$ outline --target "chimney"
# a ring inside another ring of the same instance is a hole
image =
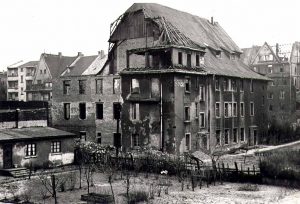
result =
[[[279,56],[279,45],[280,44],[276,43],[276,56]]]
[[[102,51],[98,51],[98,55],[102,58],[106,55],[105,54],[104,50],[100,50]]]
[[[61,57],[62,56],[62,52],[58,52],[58,56]]]
[[[214,22],[214,19],[215,18],[211,17],[211,22],[210,22],[213,26]]]
[[[78,52],[78,55],[76,56],[83,56],[82,52]]]

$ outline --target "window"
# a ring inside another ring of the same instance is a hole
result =
[[[273,107],[270,103],[269,107],[269,111],[273,111]]]
[[[96,94],[102,94],[103,92],[103,79],[96,79]]]
[[[44,74],[46,74],[46,69],[44,69]]]
[[[253,80],[251,80],[250,83],[250,92],[253,92],[254,91],[254,87]]]
[[[199,55],[196,55],[196,66],[199,66],[200,64],[199,59]]]
[[[178,52],[178,64],[181,65],[182,65],[182,52]]]
[[[67,120],[71,119],[70,118],[70,103],[64,103],[64,118]]]
[[[191,79],[187,78],[185,80],[185,92],[190,92],[190,80]]]
[[[184,113],[185,117],[185,121],[190,121],[190,107],[184,107],[185,112]]]
[[[224,104],[224,115],[225,117],[229,117],[229,109],[228,104],[226,101]]]
[[[121,104],[118,102],[114,102],[113,105],[113,118],[116,119],[120,119],[121,113]]]
[[[23,75],[21,75],[21,83],[23,83],[24,82],[23,77]]]
[[[200,127],[203,128],[205,127],[205,113],[201,112],[199,116],[200,118]]]
[[[191,149],[191,140],[190,133],[186,133],[185,136],[186,151],[192,150]]]
[[[60,153],[61,151],[61,142],[59,141],[52,141],[51,144],[51,153]]]
[[[241,102],[240,105],[240,116],[243,117],[244,117],[244,102]]]
[[[103,143],[102,142],[102,137],[100,132],[97,133],[96,142],[99,144]]]
[[[254,103],[252,102],[250,102],[250,116],[254,116]]]
[[[132,134],[132,147],[135,147],[139,146],[139,134]]]
[[[262,96],[262,106],[266,105],[265,104],[265,96]]]
[[[43,74],[43,72],[44,71],[40,70],[40,74]]]
[[[238,135],[237,128],[233,128],[233,142],[236,143],[237,143]]]
[[[32,144],[27,144],[26,147],[26,156],[36,156],[36,144],[34,143],[30,143]]]
[[[280,99],[284,99],[285,95],[285,91],[280,91]]]
[[[199,85],[200,99],[202,101],[206,100],[205,99],[205,90],[203,85],[201,85],[200,87]]]
[[[273,72],[273,70],[272,65],[268,65],[268,73],[272,74]]]
[[[21,72],[23,72],[23,68],[21,68]]]
[[[230,130],[229,129],[225,129],[224,142],[225,144],[229,144],[230,134]]]
[[[103,119],[103,103],[96,103],[96,119]]]
[[[191,54],[187,54],[187,67],[191,67]]]
[[[86,80],[79,80],[79,94],[85,94],[86,90]]]
[[[70,80],[66,80],[68,81],[63,81],[63,94],[68,95],[69,95],[70,91]]]
[[[243,92],[244,90],[244,81],[242,80],[240,80],[240,91]]]
[[[257,67],[255,67],[253,68],[256,73],[257,71]]]
[[[229,89],[229,80],[228,79],[224,79],[223,82],[223,87],[224,91],[228,91]]]
[[[245,140],[245,135],[244,128],[240,128],[240,139],[243,143]]]
[[[228,116],[231,117],[232,115],[232,103],[228,103]]]
[[[137,79],[133,78],[131,81],[131,93],[140,93],[140,89],[139,82]]]
[[[86,104],[84,103],[79,103],[79,118],[82,119],[86,119]]]
[[[215,90],[218,91],[220,90],[220,86],[219,79],[215,79]]]
[[[270,92],[268,94],[268,99],[273,99],[273,94],[274,93]]]
[[[221,51],[217,51],[216,54],[216,56],[217,58],[221,58]]]
[[[80,131],[79,135],[80,133],[80,139],[82,142],[86,141],[86,131]]]
[[[131,108],[131,119],[134,120],[138,120],[140,119],[139,104],[140,103],[132,103]]]
[[[221,131],[220,130],[216,130],[216,145],[221,145]]]
[[[232,79],[234,80],[231,80],[231,87],[232,91],[236,92],[237,90],[236,80]]]
[[[120,91],[120,79],[118,78],[114,78],[113,81],[113,94],[119,93]]]
[[[237,115],[237,104],[235,101],[233,104],[233,116],[236,117]]]
[[[198,102],[195,102],[195,118],[198,118]]]
[[[215,109],[215,113],[216,117],[220,117],[220,102],[216,102]]]
[[[275,85],[274,81],[273,81],[269,82],[270,87],[271,86],[274,86]]]
[[[159,97],[160,95],[160,83],[158,78],[152,78],[151,81],[151,97]]]
[[[282,67],[280,67],[280,72],[284,72],[284,68]]]
[[[23,87],[21,87],[21,95],[25,94],[24,93],[23,91],[24,91]]]

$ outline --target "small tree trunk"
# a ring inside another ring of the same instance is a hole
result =
[[[55,179],[55,175],[51,175],[52,189],[53,192],[52,195],[54,198],[55,204],[57,204],[56,188]]]

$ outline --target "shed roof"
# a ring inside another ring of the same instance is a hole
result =
[[[75,134],[64,131],[49,127],[27,127],[29,128],[11,129],[0,129],[0,142],[3,141],[27,140],[44,139],[54,138],[61,137],[73,137],[77,136]]]

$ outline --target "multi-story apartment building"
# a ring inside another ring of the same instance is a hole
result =
[[[122,144],[124,149],[144,145],[153,146],[169,152],[179,154],[184,152],[205,149],[211,151],[220,148],[228,148],[245,144],[252,145],[257,144],[260,140],[260,135],[266,131],[266,90],[268,78],[252,71],[239,59],[242,52],[218,23],[167,7],[158,4],[146,3],[135,3],[112,25],[111,34],[109,41],[112,45],[109,55],[109,71],[121,74],[121,94],[123,99],[121,124],[122,130]]]
[[[262,74],[272,79],[269,83],[267,87],[267,93],[268,113],[269,119],[268,117],[269,124],[276,121],[281,124],[292,123],[296,122],[296,117],[295,113],[296,107],[296,85],[298,77],[296,75],[297,71],[296,66],[297,57],[296,43],[294,47],[295,48],[291,56],[291,49],[287,52],[283,52],[278,44],[275,46],[271,46],[267,44],[269,43],[265,43],[261,46],[254,46],[251,48],[247,48],[243,49],[243,53],[242,57],[244,62],[254,71],[258,73]]]
[[[70,65],[65,69],[57,80],[53,81],[53,104],[52,109],[53,123],[54,127],[73,132],[85,140],[94,141],[103,144],[113,144],[114,133],[116,133],[117,124],[117,120],[115,119],[114,110],[120,102],[120,77],[117,75],[109,74],[109,67],[107,61],[107,57],[102,50],[98,55],[92,56],[80,56]]]
[[[0,101],[4,101],[7,100],[7,72],[0,72]]]
[[[25,94],[26,87],[32,84],[33,78],[35,74],[35,71],[37,67],[38,63],[38,61],[30,61],[26,63],[22,62],[17,63],[8,67],[7,75],[7,79],[8,91],[7,96],[8,100],[12,100],[27,101],[26,92]]]
[[[32,85],[26,87],[26,94],[29,101],[31,100],[38,101],[46,101],[51,102],[52,98],[52,81],[58,78],[60,74],[64,71],[66,67],[73,63],[78,57],[82,53],[78,53],[78,56],[70,57],[64,56],[63,57],[61,53],[58,53],[58,55],[42,53],[40,58],[33,80]]]
[[[294,42],[292,46],[290,58],[291,69],[293,85],[295,86],[297,92],[299,92],[300,90],[300,42]]]

